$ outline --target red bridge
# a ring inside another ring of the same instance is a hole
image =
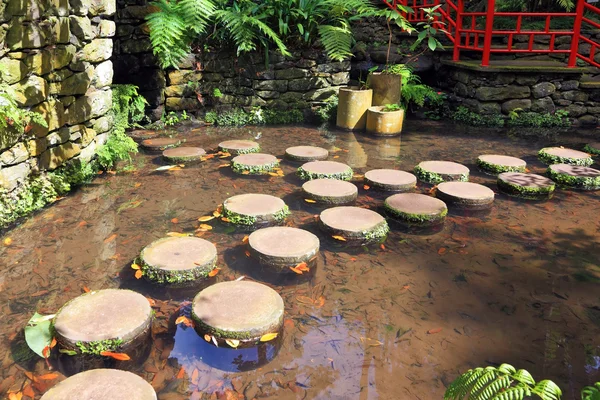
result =
[[[600,44],[592,36],[586,35],[586,31],[592,29],[600,29],[600,23],[591,18],[597,17],[600,22],[600,9],[590,4],[585,0],[578,0],[574,12],[547,13],[539,12],[495,12],[495,0],[487,0],[487,10],[483,12],[464,12],[464,0],[383,0],[387,5],[401,13],[412,23],[427,21],[427,15],[424,9],[441,5],[436,11],[442,15],[435,18],[434,26],[442,30],[453,45],[453,61],[460,61],[461,50],[468,50],[482,53],[481,66],[489,67],[491,54],[516,53],[563,54],[568,56],[567,66],[571,68],[576,67],[578,58],[596,67],[600,66],[594,59]],[[553,29],[551,22],[559,18],[569,18],[573,21],[570,29]],[[514,19],[514,28],[495,29],[494,22],[500,17]],[[545,21],[543,29],[523,28],[523,22],[532,19]],[[556,45],[557,37],[570,37],[570,48]],[[549,37],[549,42],[545,47],[535,42],[536,36],[542,36]],[[413,12],[407,14],[397,9],[399,5],[412,8]],[[517,46],[514,38],[518,35],[521,43]],[[523,37],[527,38],[526,47],[522,46]],[[493,38],[506,38],[501,43]]]

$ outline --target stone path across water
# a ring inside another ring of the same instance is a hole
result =
[[[358,193],[358,188],[352,183],[335,179],[316,179],[305,182],[302,186],[303,195],[307,198],[314,201],[319,204],[332,205],[345,205],[353,203],[357,199]]]
[[[167,162],[175,164],[180,163],[191,163],[201,161],[206,152],[204,149],[197,147],[178,147],[169,149],[163,151],[162,158]]]
[[[328,158],[329,154],[328,150],[320,147],[310,146],[294,146],[286,149],[285,154],[286,158],[291,161],[300,162],[306,162],[324,160]]]
[[[437,184],[446,181],[468,181],[470,172],[468,168],[462,164],[446,161],[425,161],[420,163],[415,167],[414,172],[418,179],[424,182],[432,184]]]
[[[404,171],[389,169],[377,169],[366,172],[364,178],[365,184],[372,188],[384,191],[394,191],[401,192],[410,191],[415,188],[417,181],[415,175]]]
[[[538,159],[548,165],[565,163],[566,164],[588,166],[592,164],[593,160],[589,154],[581,151],[560,147],[549,147],[541,149],[538,153]]]
[[[242,194],[228,198],[223,204],[223,214],[227,221],[233,224],[256,228],[282,224],[289,214],[288,208],[284,201],[277,197],[264,194]]]
[[[413,193],[402,193],[390,196],[385,200],[384,207],[388,215],[396,221],[409,226],[427,226],[438,225],[444,222],[446,216],[448,211],[446,204],[441,200],[426,195]]]
[[[561,185],[574,188],[586,190],[596,190],[600,189],[600,170],[588,167],[580,166],[576,166],[565,164],[553,164],[548,169],[548,175],[552,180]]]
[[[236,155],[254,153],[258,153],[260,150],[260,145],[256,142],[251,141],[247,140],[230,140],[219,143],[218,147],[220,151],[228,153],[235,156]]]
[[[480,184],[469,182],[443,182],[436,187],[436,197],[448,204],[458,208],[474,210],[481,210],[490,208],[494,200],[494,192],[489,188]]]
[[[251,254],[262,265],[273,269],[277,272],[294,273],[289,268],[305,262],[310,269],[316,262],[317,255],[320,247],[320,242],[317,236],[310,232],[302,229],[287,227],[267,227],[269,228],[260,229],[249,235],[248,244]]]
[[[481,170],[489,174],[496,175],[503,172],[526,172],[527,163],[523,160],[515,157],[503,155],[482,155],[477,158],[476,163]]]
[[[353,172],[350,166],[336,161],[314,161],[306,163],[299,167],[297,173],[300,178],[304,180],[319,179],[336,179],[348,181],[348,180],[352,179]]]
[[[349,242],[349,244],[363,244],[377,242],[382,240],[386,237],[389,230],[387,222],[381,215],[374,211],[358,207],[346,206],[341,206],[327,209],[322,212],[319,217],[321,228],[326,232],[338,240]]]
[[[555,184],[552,180],[540,175],[514,172],[508,172],[498,175],[497,185],[499,189],[506,194],[512,196],[535,200],[547,199],[552,195],[555,189]]]
[[[162,138],[158,137],[160,138],[155,138],[143,140],[140,145],[143,148],[150,151],[163,151],[167,149],[177,147],[181,145],[181,140],[174,138]]]

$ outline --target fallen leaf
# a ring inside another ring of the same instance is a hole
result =
[[[297,274],[302,275],[303,273],[303,272],[295,267],[289,267],[291,271],[295,272]]]
[[[12,244],[13,240],[9,237],[8,237],[3,240],[3,244],[6,246],[10,246]]]
[[[209,278],[210,277],[213,277],[217,275],[221,269],[221,268],[216,267],[208,273]]]
[[[165,171],[174,169],[179,167],[173,165],[168,165],[166,166],[162,166],[155,169],[155,171]]]
[[[309,272],[310,270],[306,262],[302,262],[295,266],[296,270],[297,269],[304,272]]]
[[[229,218],[223,217],[221,219],[222,222],[226,222],[227,223],[231,222]]]
[[[138,188],[141,187],[142,183],[141,182],[137,182],[134,184],[134,188]]]
[[[83,220],[79,222],[77,226],[77,228],[80,228],[86,226],[88,224],[87,221]]]
[[[251,257],[251,254],[247,249],[244,254],[245,254],[246,257]]]
[[[273,177],[279,177],[280,175],[278,173],[274,172],[268,172],[268,176],[269,175]]]
[[[357,258],[356,257],[352,257],[351,256],[350,261],[357,261]]]
[[[383,342],[373,339],[366,337],[360,337],[361,342],[367,346],[368,347],[375,347],[383,345]]]
[[[222,216],[221,215],[221,213],[222,205],[220,205],[217,210],[213,212],[213,216],[218,217]]]
[[[438,254],[441,255],[445,254],[447,252],[447,248],[443,247],[442,247],[438,249]]]
[[[223,168],[228,167],[232,164],[229,163],[227,164],[222,164],[217,167],[218,168]]]
[[[89,293],[91,291],[87,286],[83,286],[83,288],[82,288],[85,293]]]
[[[176,374],[176,379],[182,379],[185,375],[185,370],[183,366],[182,366],[178,372],[177,376]]]
[[[314,301],[312,298],[305,296],[297,296],[296,299],[299,303],[314,305]]]
[[[140,270],[141,268],[138,264],[134,263],[131,266],[132,269],[136,270]]]
[[[136,279],[141,279],[143,276],[143,272],[141,270],[137,270],[134,275]]]
[[[434,334],[438,333],[442,331],[442,328],[433,328],[435,329],[431,329],[427,331],[427,334]]]
[[[215,216],[203,216],[197,219],[199,220],[197,221],[202,222],[206,222],[211,220],[215,218]]]
[[[239,346],[240,342],[239,340],[231,339],[226,339],[225,341],[229,346],[233,348],[237,348]]]
[[[274,339],[278,336],[278,333],[269,333],[262,336],[261,336],[260,340],[261,342],[265,342],[270,341]]]
[[[250,171],[244,171],[243,170],[242,175],[249,175],[250,173]]]
[[[54,348],[56,346],[57,342],[56,338],[54,337],[53,337],[49,347],[52,348]]]
[[[346,241],[347,240],[343,237],[338,235],[333,235],[332,238],[336,240],[342,241]]]
[[[284,327],[288,328],[290,329],[295,327],[295,324],[293,320],[291,319],[286,319],[284,322]]]
[[[17,392],[19,393],[9,393],[8,396],[8,400],[21,400],[23,396],[23,393],[21,392]]]
[[[59,374],[57,373],[49,373],[47,374],[36,377],[39,379],[42,380],[51,380],[55,379],[59,377]]]
[[[339,155],[336,155],[332,157],[335,159],[339,158]]]
[[[242,239],[242,243],[248,243],[249,239],[249,236],[247,235]]]
[[[180,223],[179,222],[178,218],[172,218],[171,221],[171,223],[176,224]]]
[[[310,203],[316,203],[316,201],[311,199],[304,199],[305,202]]]
[[[188,233],[172,232],[168,232],[166,235],[170,237],[187,237],[191,235]]]
[[[203,338],[204,338],[205,341],[210,343],[211,341],[211,336],[207,334],[205,334]]]
[[[114,234],[110,236],[104,240],[104,243],[109,243],[113,241],[117,238],[117,234]]]
[[[321,308],[325,303],[325,298],[324,296],[320,296],[317,302],[316,300],[315,303],[316,307]]]
[[[33,389],[31,384],[27,384],[23,389],[23,395],[32,398],[30,399],[34,399],[35,395],[35,393]]]
[[[200,231],[209,231],[213,229],[214,228],[210,225],[206,224],[200,224],[199,228],[197,229]]]
[[[213,336],[211,336],[211,339],[213,343],[216,347],[220,347],[218,345],[218,343],[215,337]]]
[[[365,190],[369,190],[370,188],[370,186],[368,185],[363,185],[363,189]]]
[[[49,358],[51,351],[51,350],[50,346],[45,346],[42,351],[42,354],[45,359]]]
[[[386,248],[384,244],[381,244],[380,247],[382,250],[385,250]]]
[[[127,354],[123,353],[117,353],[108,351],[104,351],[99,354],[102,356],[113,358],[113,359],[121,361],[126,361],[130,360],[130,358]]]

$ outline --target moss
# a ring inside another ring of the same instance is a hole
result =
[[[433,172],[427,171],[418,165],[414,168],[414,172],[418,179],[424,182],[434,184],[438,184],[449,180],[446,178],[444,178],[444,175]],[[464,173],[459,176],[458,179],[453,179],[453,181],[467,182],[469,179],[469,173]]]
[[[262,175],[266,174],[279,166],[279,162],[277,161],[271,163],[255,166],[251,166],[233,161],[231,167],[234,172],[240,174],[247,171],[251,175]]]
[[[277,223],[283,223],[285,220],[290,214],[289,208],[286,204],[282,209],[273,215],[273,217]]]
[[[222,213],[224,217],[228,219],[230,224],[249,226],[255,225],[257,222],[257,218],[253,216],[244,215],[236,213],[228,209],[227,209],[224,204]]]
[[[479,159],[477,159],[476,162],[477,166],[486,173],[490,173],[494,175],[497,175],[504,172],[526,172],[526,166],[511,166],[489,163]]]
[[[586,190],[596,190],[600,189],[600,175],[594,177],[576,176],[560,173],[548,168],[547,173],[550,178],[558,184],[560,185]]]
[[[591,146],[590,144],[586,144],[584,148],[584,151],[595,155],[600,155],[600,148],[596,148]]]
[[[498,178],[497,184],[499,189],[503,192],[509,195],[526,199],[536,199],[547,198],[554,192],[555,188],[554,184],[550,186],[544,187],[533,187],[521,186],[509,183],[502,180]]]
[[[448,210],[446,207],[443,211],[436,215],[426,214],[418,214],[406,213],[393,208],[389,206],[387,202],[384,203],[384,208],[389,215],[396,219],[406,223],[410,225],[433,225],[442,222],[445,218],[447,216]]]
[[[202,156],[189,156],[173,157],[169,157],[163,156],[163,159],[167,162],[174,164],[187,163],[199,162],[202,161]]]
[[[225,147],[219,146],[220,151],[234,155],[239,155],[257,153],[261,150],[260,146],[253,147],[240,149],[230,149]]]
[[[552,155],[546,152],[547,148],[542,148],[538,153],[538,158],[544,163],[548,165],[557,164],[564,164],[584,166],[589,166],[594,163],[592,157],[584,158],[575,158],[563,157]]]
[[[297,174],[302,180],[325,179],[334,179],[346,181],[350,181],[353,176],[353,172],[351,168],[349,168],[345,171],[340,173],[329,174],[323,173],[315,173],[304,170],[301,165],[297,170]]]
[[[214,336],[217,340],[223,340],[230,339],[239,340],[243,342],[247,345],[259,344],[262,334],[257,336],[257,335],[250,331],[227,331],[215,328],[211,326],[206,324],[201,320],[192,312],[192,318],[194,321],[196,330],[202,335],[207,334]],[[273,331],[277,331],[276,327]]]
[[[80,352],[83,354],[100,355],[101,352],[108,351],[112,352],[117,350],[123,343],[123,339],[107,339],[107,340],[87,342],[77,342],[76,345]]]
[[[156,268],[147,264],[142,260],[138,258],[137,263],[141,269],[143,276],[154,283],[165,284],[177,284],[195,281],[201,279],[206,279],[215,266],[215,262],[195,268],[191,270],[178,271],[176,270],[167,270]]]
[[[370,230],[361,232],[362,236],[370,243],[383,241],[387,236],[390,230],[387,222],[385,222],[379,226],[375,229]]]

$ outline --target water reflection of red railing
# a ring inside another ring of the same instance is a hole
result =
[[[445,34],[453,44],[453,61],[460,61],[460,50],[478,51],[482,53],[482,66],[489,66],[491,53],[518,53],[563,54],[568,55],[567,67],[575,67],[578,58],[596,67],[600,65],[594,58],[600,43],[582,33],[582,28],[592,27],[600,30],[600,23],[591,18],[600,17],[600,9],[582,0],[577,0],[576,11],[556,13],[524,12],[495,12],[495,0],[488,0],[486,12],[464,12],[464,0],[383,0],[388,6],[399,11],[398,6],[410,7],[414,12],[402,14],[412,23],[427,21],[427,14],[425,9],[441,5],[437,10],[441,17],[436,17],[437,27],[444,30]],[[494,22],[497,17],[505,18],[516,18],[513,28],[495,29]],[[569,18],[573,20],[571,29],[554,29],[551,22],[559,18]],[[544,27],[536,29],[523,27],[524,20],[544,20]],[[558,37],[569,37],[570,46],[555,44]],[[589,54],[582,54],[580,46],[581,41],[590,47]],[[536,36],[545,39],[544,44],[536,43]],[[493,41],[493,37],[506,39],[499,43]],[[515,36],[519,36],[519,43],[515,43]]]

